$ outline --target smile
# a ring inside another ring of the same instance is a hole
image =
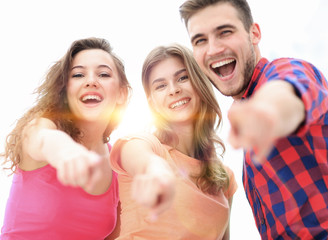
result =
[[[171,109],[174,109],[183,105],[189,102],[191,99],[190,98],[188,99],[181,100],[179,101],[174,103],[169,106]]]
[[[81,97],[81,101],[85,103],[97,103],[102,101],[102,98],[100,96],[96,95],[85,95]]]

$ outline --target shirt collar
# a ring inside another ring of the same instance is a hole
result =
[[[264,69],[269,62],[266,58],[261,58],[257,64],[254,69],[253,74],[250,81],[248,86],[245,92],[242,97],[242,99],[244,99],[250,97],[253,93],[253,92],[256,88],[256,87]]]

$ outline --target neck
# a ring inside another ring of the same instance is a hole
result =
[[[186,126],[180,125],[178,126],[173,126],[172,128],[174,132],[177,136],[179,141],[177,146],[175,146],[176,149],[181,152],[191,157],[194,157],[194,148],[195,150],[193,143],[194,133],[194,129],[192,125]]]
[[[97,124],[93,122],[93,123],[80,122],[77,124],[82,133],[82,138],[81,140],[83,145],[88,149],[96,152],[100,154],[104,154],[104,149],[103,134],[106,128],[106,124]]]

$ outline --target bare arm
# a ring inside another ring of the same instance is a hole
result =
[[[248,149],[253,148],[257,149],[257,154],[258,160],[267,155],[275,141],[279,138],[287,136],[295,131],[305,119],[305,109],[302,101],[295,93],[293,86],[287,82],[278,80],[269,82],[263,85],[249,100],[233,104],[228,114],[231,125],[231,129],[229,139],[230,143],[236,148],[241,147]]]
[[[90,151],[83,146],[74,141],[69,135],[62,131],[56,129],[55,125],[51,120],[44,118],[32,120],[24,129],[23,134],[23,151],[24,155],[21,166],[26,169],[31,170],[42,163],[44,165],[48,163],[57,169],[57,174],[59,181],[66,185],[77,186],[83,187],[90,192],[94,187],[95,183],[99,182],[99,179],[102,178],[102,174],[97,167],[102,163],[101,158],[95,153]]]
[[[160,213],[169,208],[174,196],[174,176],[170,168],[165,160],[154,153],[150,145],[145,141],[137,139],[133,139],[124,144],[121,151],[121,165],[130,175],[134,176],[132,187],[132,197],[140,204],[150,208],[150,219],[155,220]]]
[[[232,196],[229,200],[229,220],[227,228],[223,237],[222,240],[229,240],[230,238],[230,217],[232,206],[233,197]]]

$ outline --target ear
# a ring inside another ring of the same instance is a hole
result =
[[[261,31],[259,25],[257,23],[253,23],[250,29],[250,33],[251,41],[253,45],[258,45],[261,39]]]

